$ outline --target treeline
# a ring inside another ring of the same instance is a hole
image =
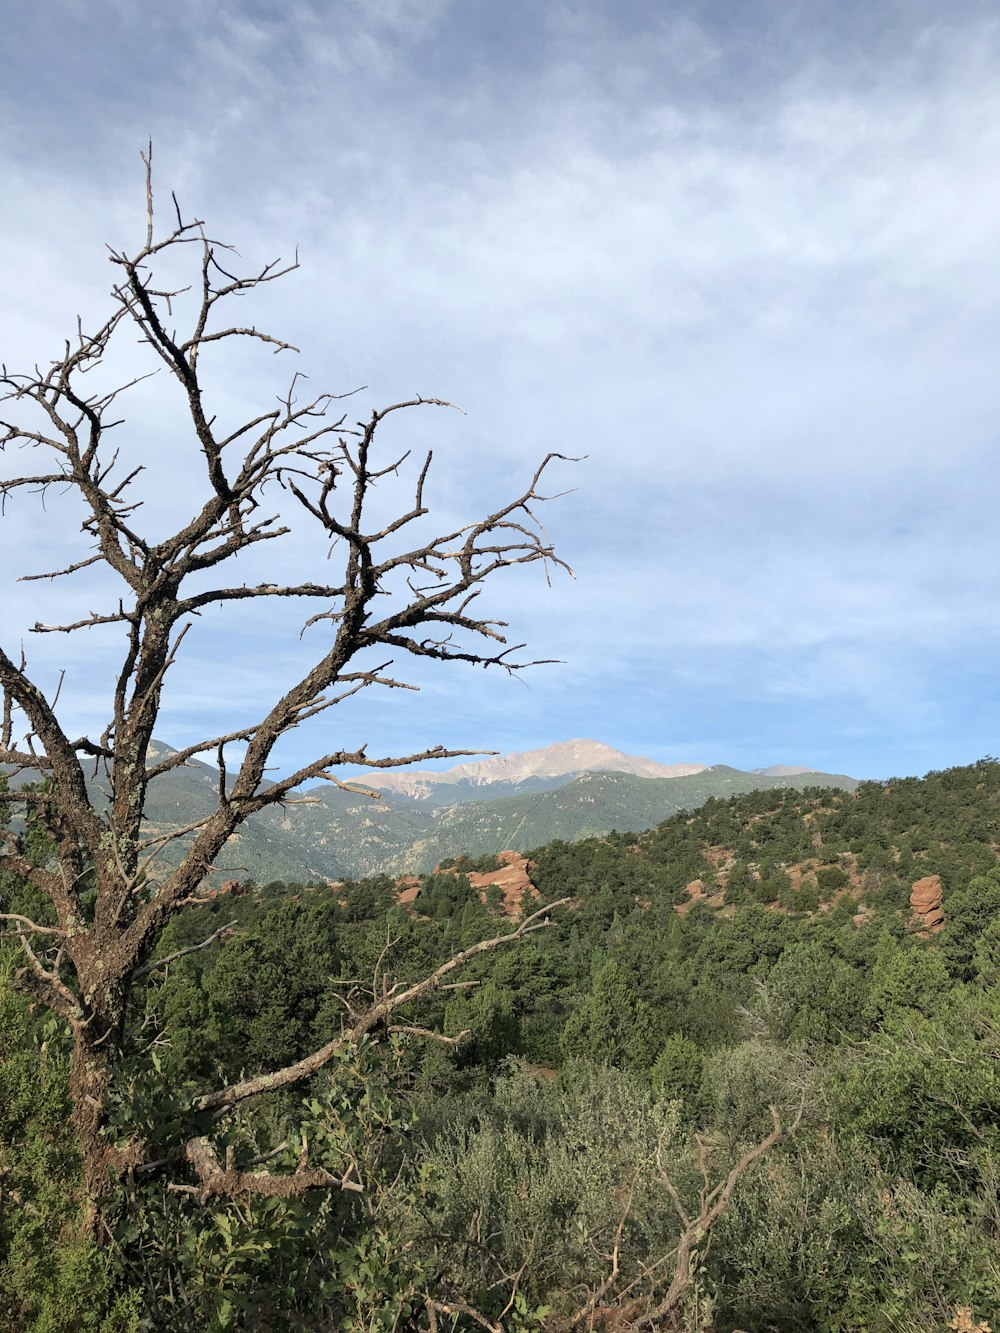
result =
[[[965,768],[841,792],[767,789],[678,814],[648,833],[549,845],[531,854],[542,903],[571,898],[547,926],[504,950],[471,958],[451,985],[420,1002],[406,1023],[444,1038],[386,1029],[325,1069],[307,1088],[272,1092],[220,1123],[206,1112],[201,1132],[244,1170],[309,1162],[351,1186],[292,1198],[221,1199],[148,1172],[118,1180],[101,1245],[85,1239],[66,1118],[67,1038],[11,988],[15,951],[7,940],[0,961],[0,1326],[43,1333],[85,1329],[460,1329],[681,1328],[755,1333],[984,1330],[1000,1311],[1000,763],[987,760]],[[157,947],[160,960],[220,933],[214,945],[147,970],[115,1115],[122,1134],[135,1125],[168,1156],[182,1112],[203,1089],[283,1067],[332,1039],[359,998],[425,976],[459,951],[514,927],[496,894],[482,902],[466,875],[489,865],[459,861],[422,881],[416,904],[404,909],[389,878],[310,887],[276,882],[213,898],[174,921]],[[928,935],[909,912],[912,883],[932,874],[942,881],[944,929]],[[0,885],[5,910],[38,918],[44,908],[15,880]],[[732,1172],[733,1190],[710,1226],[702,1220]]]

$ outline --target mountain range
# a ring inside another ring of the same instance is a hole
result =
[[[857,780],[790,765],[748,772],[721,765],[662,765],[591,740],[574,740],[527,752],[493,757],[441,771],[370,771],[352,776],[356,792],[322,785],[303,791],[285,805],[262,812],[243,825],[217,863],[226,874],[301,882],[428,871],[442,860],[458,854],[478,856],[506,849],[526,851],[556,839],[571,841],[616,830],[642,832],[681,809],[695,809],[711,797],[723,798],[764,787],[832,787],[854,790]],[[210,765],[194,761],[152,782],[147,803],[147,827],[156,834],[195,821],[210,812],[218,796],[218,771]],[[164,848],[164,869],[183,855],[183,839]]]
[[[681,809],[694,810],[712,797],[723,798],[766,787],[831,787],[854,790],[857,779],[784,764],[744,772],[724,765],[689,763],[664,765],[591,740],[577,739],[530,751],[490,757],[444,770],[370,770],[345,778],[356,790],[319,784],[249,819],[232,838],[215,866],[224,876],[293,882],[331,881],[381,874],[424,873],[449,857],[491,855],[503,850],[528,851],[559,838],[570,842],[611,832],[643,832]],[[150,837],[192,824],[209,815],[217,803],[219,772],[214,766],[193,759],[151,782],[146,803],[146,832]],[[180,860],[191,837],[165,844],[158,866],[161,875]],[[150,761],[170,752],[170,747],[156,741],[150,748]],[[92,795],[99,804],[105,797],[96,778]]]
[[[353,775],[354,781],[392,795],[437,805],[520,794],[530,790],[545,790],[562,785],[582,773],[614,772],[647,778],[673,778],[693,775],[704,771],[710,766],[698,763],[661,764],[647,758],[629,755],[600,742],[576,739],[529,751],[493,756],[481,761],[459,765],[444,771],[400,770],[383,773]]]

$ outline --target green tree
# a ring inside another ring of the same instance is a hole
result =
[[[136,1296],[127,1292],[115,1297],[108,1253],[100,1251],[90,1238],[80,1159],[69,1122],[69,1051],[58,1022],[32,1010],[12,986],[13,960],[9,950],[0,956],[0,1185],[4,1197],[0,1207],[0,1327],[31,1333],[132,1333],[138,1330]]]
[[[868,1002],[873,1017],[882,1020],[894,1014],[911,1011],[930,1017],[939,1012],[953,988],[946,965],[938,954],[920,946],[903,948],[892,937],[884,936],[877,953]]]
[[[820,940],[795,944],[785,952],[771,971],[767,980],[763,1008],[771,1034],[780,1041],[802,1042],[811,1046],[820,1043],[836,1043],[845,1037],[859,1032],[864,1004],[864,987],[856,971]]]
[[[340,955],[337,941],[338,907],[332,897],[315,895],[302,902],[288,901],[265,913],[258,923],[228,942],[204,981],[208,1002],[213,1013],[214,1053],[233,1076],[243,1069],[272,1070],[304,1056],[332,1037],[339,1027],[339,1012],[326,1005],[332,979],[340,973]],[[326,1026],[317,1023],[322,1011],[326,1017]]]
[[[666,1041],[652,1068],[651,1075],[653,1088],[662,1098],[680,1102],[689,1115],[696,1112],[703,1073],[703,1059],[695,1043],[689,1038],[679,1033],[673,1033]]]
[[[828,866],[818,869],[816,877],[821,896],[824,900],[848,884],[849,879],[843,868],[839,866]]]
[[[953,976],[962,981],[971,980],[975,974],[975,957],[977,945],[984,931],[1000,914],[1000,871],[994,870],[988,874],[974,877],[966,889],[948,894],[944,902],[945,926],[939,941],[940,950]]]
[[[593,993],[566,1023],[563,1040],[565,1050],[569,1055],[583,1056],[595,1062],[627,1067],[649,1068],[656,1058],[661,1034],[655,1012],[647,1001],[638,996],[633,977],[621,963],[612,957],[603,967],[595,980]]]

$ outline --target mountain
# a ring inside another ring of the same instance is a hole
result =
[[[284,807],[266,811],[246,822],[217,861],[221,869],[262,879],[298,880],[356,878],[379,873],[399,874],[428,871],[442,860],[460,854],[478,856],[506,849],[526,851],[555,839],[571,841],[618,831],[642,832],[682,809],[694,810],[712,797],[721,798],[764,788],[837,787],[852,791],[858,784],[850,777],[807,772],[784,778],[748,773],[721,765],[674,777],[646,777],[620,772],[583,772],[547,789],[537,789],[541,776],[527,778],[523,784],[481,783],[478,799],[417,799],[385,793],[382,799],[334,788],[313,788]],[[180,801],[182,782],[152,790],[151,815],[162,832],[172,815],[176,824],[193,821],[198,801],[214,800],[215,784],[210,766],[198,765],[182,805]],[[169,863],[180,857],[181,845],[167,844],[164,860]],[[514,784],[515,795],[503,794]]]
[[[765,776],[783,777],[796,776],[810,771],[807,766],[775,764],[767,767],[751,769],[753,773]]]
[[[797,770],[787,775],[745,772],[722,765],[663,765],[626,754],[594,741],[576,740],[536,750],[462,765],[442,773],[363,774],[357,781],[371,790],[371,778],[376,776],[381,797],[321,784],[245,821],[215,862],[220,876],[303,882],[428,871],[443,859],[461,854],[477,856],[509,849],[525,852],[555,839],[574,841],[611,832],[643,832],[680,810],[693,810],[711,799],[772,787],[836,787],[852,791],[858,784],[850,777]],[[218,792],[218,769],[193,759],[150,783],[146,811],[146,833],[150,838],[199,821],[214,810]],[[161,873],[179,862],[192,835],[164,844],[159,859]],[[169,752],[169,747],[157,742],[151,749],[151,760]]]
[[[494,756],[484,760],[459,765],[440,772],[421,770],[358,774],[349,779],[401,797],[438,804],[511,795],[526,789],[541,791],[561,785],[582,773],[613,772],[649,778],[674,778],[703,772],[709,766],[699,763],[664,765],[644,757],[632,756],[599,742],[586,739],[575,739],[534,750]]]
[[[556,840],[572,842],[609,833],[613,828],[621,832],[642,832],[681,810],[694,810],[712,798],[720,799],[765,788],[793,788],[830,787],[853,791],[858,782],[845,776],[806,772],[789,778],[765,777],[722,766],[675,778],[645,778],[623,773],[584,773],[555,790],[485,801],[460,803],[431,810],[432,825],[426,834],[381,868],[395,874],[429,871],[443,859],[460,854],[476,857],[509,849],[523,852]]]

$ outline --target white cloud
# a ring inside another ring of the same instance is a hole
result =
[[[605,682],[647,681],[647,662],[664,661],[678,682],[712,679],[721,693],[818,699],[845,693],[889,719],[894,695],[931,696],[938,652],[994,655],[999,551],[987,517],[996,500],[994,342],[1000,330],[1000,193],[995,170],[1000,132],[1000,26],[977,18],[930,26],[903,19],[877,55],[832,50],[821,33],[781,46],[781,75],[766,78],[765,58],[730,87],[738,37],[684,13],[631,30],[601,6],[553,6],[523,40],[506,30],[493,62],[483,60],[472,11],[434,0],[325,7],[298,5],[282,17],[230,0],[209,25],[193,3],[156,20],[169,75],[141,89],[132,70],[120,104],[96,82],[80,88],[79,104],[108,128],[93,142],[64,109],[60,128],[78,146],[75,170],[13,150],[4,212],[9,359],[43,357],[109,282],[100,243],[141,230],[141,180],[119,152],[134,123],[155,132],[160,199],[170,187],[254,262],[303,244],[304,269],[262,302],[261,320],[305,348],[300,362],[317,388],[370,383],[376,400],[417,392],[452,395],[471,416],[411,420],[414,443],[439,455],[435,495],[448,516],[476,511],[548,448],[591,455],[577,473],[581,492],[552,508],[552,530],[580,577],[576,587],[510,584],[511,617],[539,654],[571,658],[560,679],[576,692],[581,733]],[[195,483],[197,455],[183,462],[160,383],[135,395],[137,438],[150,469],[152,516],[164,524]],[[234,414],[273,395],[289,368],[241,354],[221,364],[215,405]],[[519,709],[534,737],[559,685],[533,684],[529,701],[483,684],[462,693],[470,717]],[[6,529],[15,566],[58,560],[65,534],[29,528],[19,507]],[[623,687],[612,717],[666,727],[662,702]],[[139,39],[143,9],[122,3],[122,30],[102,53],[107,68]],[[5,612],[18,628],[63,595],[55,591],[12,595]],[[265,624],[248,619],[251,646],[238,693],[257,701],[253,661],[267,658]],[[449,717],[450,687],[430,685],[417,716]],[[318,547],[289,545],[281,567],[315,563]]]

